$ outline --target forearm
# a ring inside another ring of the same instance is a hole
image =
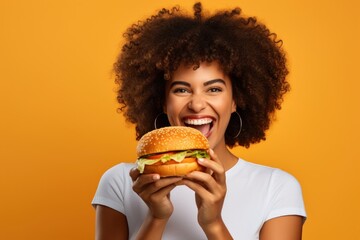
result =
[[[222,240],[233,240],[233,239],[227,228],[222,220],[220,220],[217,222],[206,226],[202,226],[202,228],[204,231],[206,235],[208,240],[217,240],[221,239]]]
[[[136,239],[141,240],[161,240],[162,238],[163,233],[165,229],[168,219],[162,219],[154,218],[149,213],[144,222],[140,228]]]

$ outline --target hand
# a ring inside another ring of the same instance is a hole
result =
[[[171,215],[173,211],[173,206],[170,200],[170,193],[172,189],[177,185],[174,184],[182,179],[179,177],[174,177],[162,178],[157,174],[140,174],[136,167],[130,170],[130,175],[133,181],[133,190],[139,195],[149,208],[150,214],[153,218],[162,219],[168,219]]]
[[[210,156],[212,160],[202,159],[198,160],[199,164],[207,168],[207,173],[196,171],[192,172],[186,175],[183,180],[175,184],[180,184],[185,185],[194,190],[196,198],[196,202],[198,209],[198,221],[201,227],[205,229],[215,225],[219,223],[223,224],[221,216],[222,208],[226,192],[225,170],[221,162],[216,155],[211,149],[210,152]]]

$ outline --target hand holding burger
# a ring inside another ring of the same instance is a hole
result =
[[[137,153],[138,157],[137,162],[137,167],[140,173],[158,173],[161,177],[176,176],[182,176],[193,171],[205,171],[205,168],[196,163],[198,158],[209,158],[208,152],[209,146],[208,140],[203,136],[201,132],[195,129],[188,127],[174,126],[172,127],[166,127],[154,130],[144,135],[139,141],[137,147]]]

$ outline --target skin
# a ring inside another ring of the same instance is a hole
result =
[[[173,211],[173,206],[169,197],[172,189],[179,185],[185,185],[194,191],[198,212],[198,222],[208,239],[233,239],[225,225],[221,216],[221,212],[226,192],[225,172],[237,163],[238,158],[229,151],[225,143],[224,134],[232,112],[237,109],[233,99],[231,81],[221,70],[217,62],[211,63],[201,63],[200,67],[195,70],[190,66],[181,65],[174,73],[171,79],[166,83],[166,98],[164,109],[168,116],[171,125],[184,125],[188,119],[194,119],[211,118],[213,121],[211,130],[206,135],[209,141],[211,149],[209,153],[212,160],[202,159],[197,162],[206,167],[208,172],[192,172],[183,177],[161,178],[156,174],[139,174],[138,170],[132,168],[130,175],[134,182],[133,189],[143,200],[149,208],[148,214],[137,235],[137,239],[161,239],[166,224]],[[123,214],[99,204],[96,208],[96,240],[115,239],[128,239],[128,228],[126,218]],[[303,218],[299,216],[284,216],[268,220],[263,226],[260,232],[260,240],[301,240]]]
[[[166,100],[164,112],[167,113],[170,124],[184,126],[187,119],[196,119],[209,118],[213,119],[213,125],[211,130],[211,134],[207,136],[210,146],[221,160],[222,165],[224,165],[225,169],[229,169],[236,164],[238,158],[231,153],[226,146],[224,137],[226,128],[230,119],[231,113],[236,111],[236,105],[232,96],[232,87],[230,78],[223,73],[218,63],[215,62],[211,63],[202,63],[198,69],[194,71],[192,66],[187,66],[181,65],[174,73],[171,79],[166,83]]]

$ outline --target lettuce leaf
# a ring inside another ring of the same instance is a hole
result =
[[[171,154],[166,154],[162,156],[162,157],[158,159],[154,159],[140,158],[136,160],[138,170],[142,173],[143,173],[146,164],[147,165],[151,165],[156,163],[160,161],[163,163],[172,160],[179,162],[183,161],[186,157],[205,158],[210,158],[208,153],[204,150],[188,150],[186,151],[182,151]]]

